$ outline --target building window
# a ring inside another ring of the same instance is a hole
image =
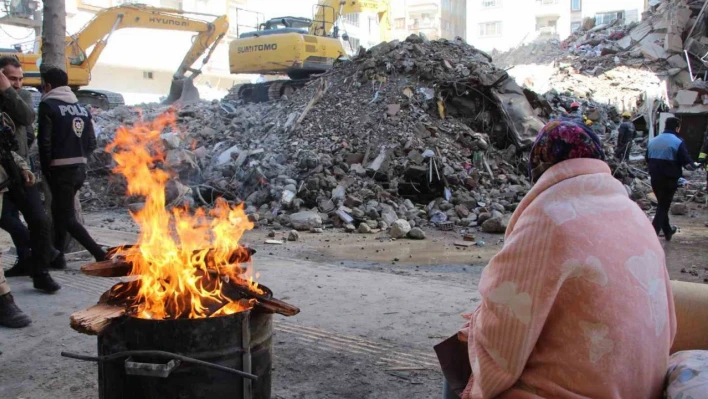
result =
[[[581,0],[571,0],[571,11],[581,11]]]
[[[581,22],[572,22],[571,25],[571,32],[574,32],[578,30],[581,26]]]
[[[152,80],[154,79],[153,72],[151,71],[144,71],[143,74],[143,78],[148,80]]]
[[[343,16],[343,22],[352,26],[360,27],[359,26],[359,14],[357,13],[350,13],[352,14],[347,14]]]
[[[609,24],[619,19],[624,19],[624,11],[618,11],[616,12],[610,12],[597,14],[595,15],[596,25]]]
[[[501,36],[502,34],[502,21],[497,21],[495,22],[488,22],[479,24],[480,30],[480,37],[484,37]]]
[[[481,0],[482,6],[482,8],[493,8],[500,7],[501,5],[501,1],[503,0]]]
[[[405,18],[398,18],[394,20],[395,28],[396,29],[404,29],[405,27]]]

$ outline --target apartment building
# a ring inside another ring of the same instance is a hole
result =
[[[412,34],[424,33],[428,38],[433,39],[443,38],[452,39],[458,36],[467,37],[467,1],[463,0],[391,0],[392,26],[392,38],[401,40]]]
[[[481,49],[489,51],[495,49],[503,51],[541,37],[552,37],[564,39],[581,26],[584,18],[594,18],[597,24],[609,23],[621,18],[627,23],[640,20],[642,12],[646,9],[646,0],[469,0],[467,6],[468,33],[467,38],[468,42]]]

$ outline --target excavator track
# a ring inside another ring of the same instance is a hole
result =
[[[267,82],[251,84],[244,84],[239,87],[237,91],[237,99],[249,103],[255,103],[280,100],[284,96],[290,96],[298,89],[302,87],[309,81],[308,79],[298,80],[289,80],[285,79]]]
[[[82,104],[87,104],[93,107],[99,108],[107,110],[115,108],[119,106],[126,105],[123,96],[119,93],[104,90],[90,89],[80,89],[75,92],[78,100]]]

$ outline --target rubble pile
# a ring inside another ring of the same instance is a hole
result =
[[[692,82],[687,61],[683,51],[685,47],[691,49],[696,48],[694,53],[703,56],[708,50],[708,38],[702,37],[697,41],[693,31],[705,0],[654,0],[649,2],[650,8],[642,17],[642,21],[625,25],[623,20],[617,20],[612,23],[595,26],[595,19],[585,19],[583,26],[562,42],[558,40],[536,41],[516,48],[495,57],[497,64],[504,67],[515,65],[538,64],[550,65],[561,70],[552,84],[559,84],[562,78],[579,74],[593,77],[600,76],[619,67],[638,69],[652,73],[668,83],[669,94],[673,97],[679,90],[688,88]],[[623,84],[631,82],[632,74],[628,74],[629,80],[622,80]],[[572,86],[572,82],[568,82],[566,86]]]
[[[341,64],[287,98],[277,102],[258,104],[240,104],[229,95],[221,102],[191,104],[177,111],[180,132],[163,132],[163,143],[168,151],[165,163],[177,172],[166,198],[173,205],[189,202],[210,205],[216,197],[245,202],[248,215],[260,225],[306,231],[331,226],[367,233],[390,229],[392,237],[425,238],[420,226],[483,226],[489,232],[504,232],[503,215],[513,210],[529,188],[524,153],[543,124],[514,80],[491,63],[491,57],[460,40],[430,41],[414,35],[403,42],[395,41],[378,45],[348,63]],[[90,186],[102,190],[99,196],[139,207],[139,198],[122,199],[122,187],[116,176],[110,176],[110,154],[103,153],[92,159],[91,168],[99,180]],[[139,111],[125,107],[95,114],[96,123],[102,128],[98,144],[103,146],[112,140],[111,132],[121,124],[131,125],[141,118]],[[146,106],[141,117],[148,120],[166,109],[159,106]]]

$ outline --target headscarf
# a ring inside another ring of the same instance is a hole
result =
[[[545,125],[539,134],[531,150],[528,170],[530,178],[534,183],[551,166],[569,159],[582,158],[587,158],[604,160],[605,156],[601,142],[597,135],[589,128],[583,124],[568,120],[554,120]]]

